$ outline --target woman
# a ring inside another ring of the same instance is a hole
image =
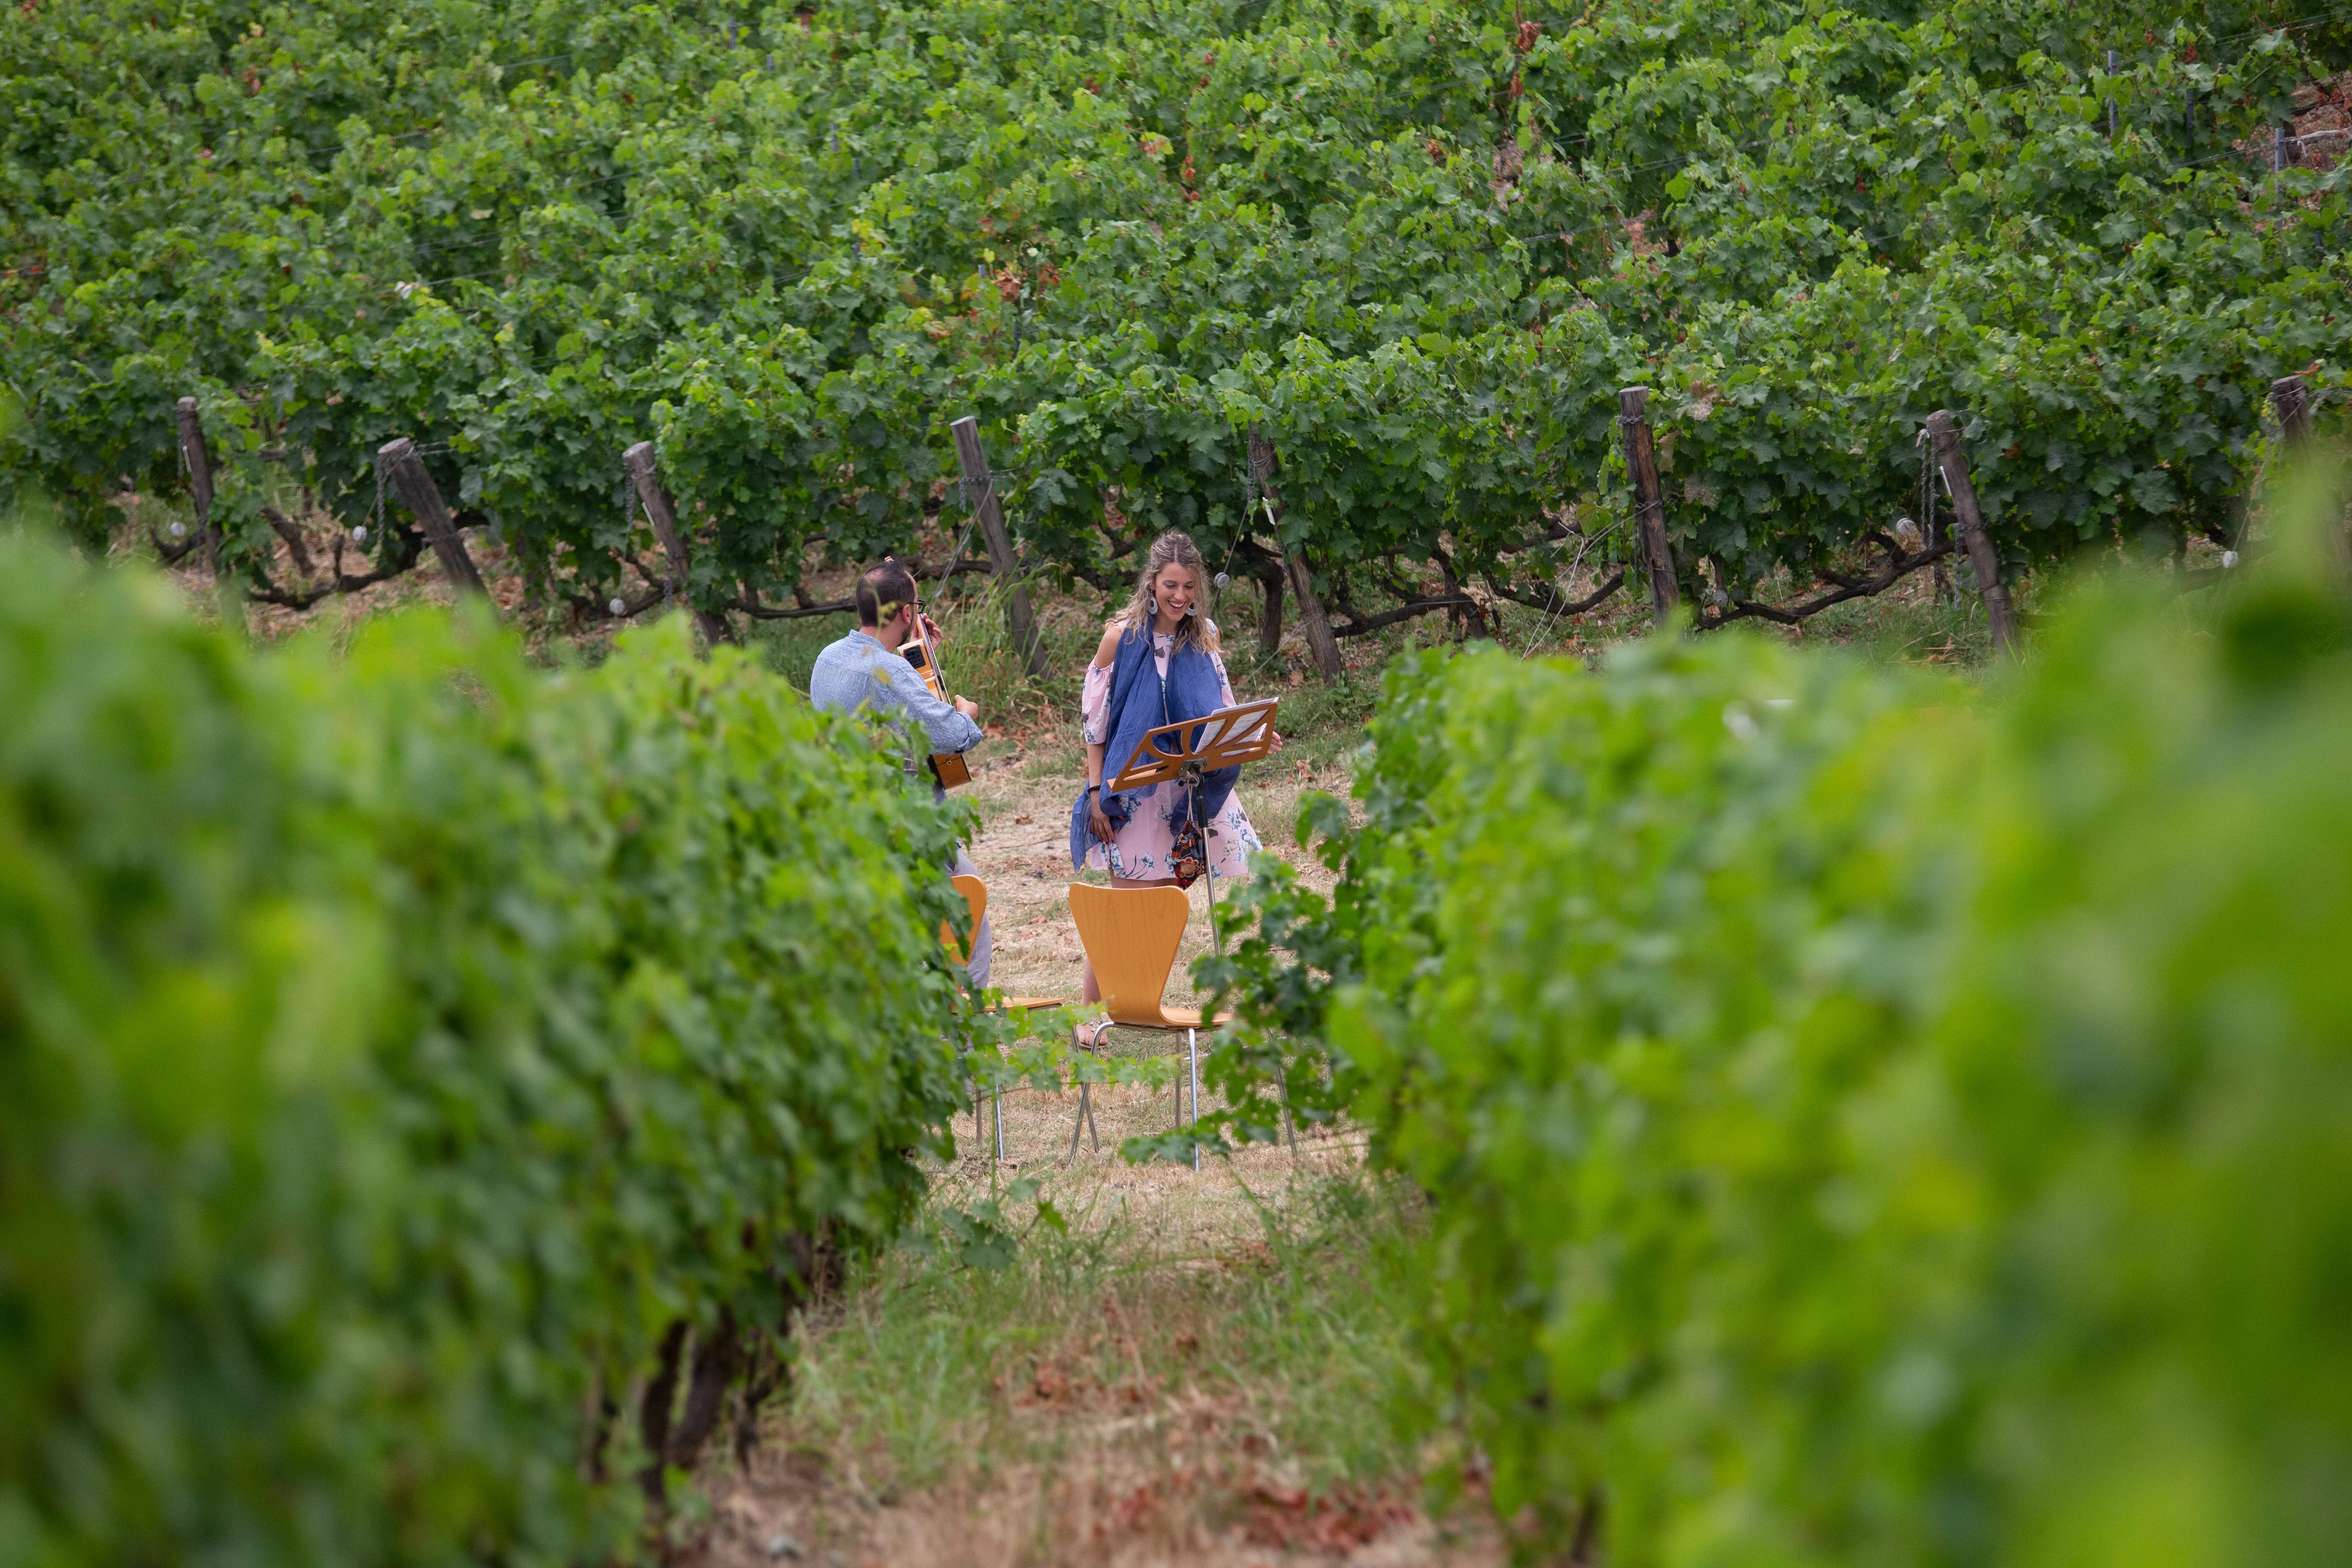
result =
[[[1152,542],[1132,602],[1108,624],[1086,678],[1082,701],[1087,782],[1072,812],[1072,864],[1108,871],[1114,887],[1188,886],[1207,868],[1219,878],[1244,876],[1248,854],[1262,845],[1233,788],[1238,767],[1208,773],[1200,784],[1205,843],[1196,827],[1191,789],[1172,784],[1117,795],[1104,790],[1106,770],[1123,766],[1144,731],[1166,723],[1200,717],[1236,702],[1218,651],[1218,629],[1199,612],[1207,576],[1200,552],[1186,534],[1171,531]],[[1090,963],[1083,973],[1083,1000],[1101,999]]]

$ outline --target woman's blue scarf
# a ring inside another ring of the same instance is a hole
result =
[[[1105,784],[1117,775],[1148,731],[1170,723],[1205,717],[1223,707],[1223,686],[1213,659],[1202,648],[1180,637],[1172,645],[1164,682],[1159,676],[1149,624],[1130,630],[1117,646],[1106,712],[1108,738],[1104,752]],[[1203,774],[1199,811],[1204,821],[1213,818],[1228,797],[1240,773],[1237,765]],[[1072,810],[1071,855],[1074,868],[1082,867],[1087,853],[1097,843],[1087,819],[1086,793],[1083,787]],[[1156,785],[1119,795],[1105,790],[1100,802],[1115,830],[1125,826],[1142,800],[1153,795]]]

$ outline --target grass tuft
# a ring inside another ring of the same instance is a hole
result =
[[[946,1249],[905,1245],[876,1261],[846,1291],[834,1316],[805,1336],[784,1421],[788,1443],[853,1457],[881,1495],[985,1481],[1005,1465],[1054,1471],[1102,1459],[1106,1447],[1156,1445],[1183,1426],[1182,1411],[1213,1410],[1216,1439],[1228,1454],[1318,1494],[1347,1486],[1419,1485],[1419,1447],[1398,1418],[1408,1373],[1409,1256],[1422,1226],[1417,1194],[1353,1172],[1302,1182],[1256,1202],[1259,1235],[1203,1252],[1163,1251],[1150,1226],[1114,1212],[1073,1215],[1068,1233],[1035,1227],[1013,1265],[995,1271],[958,1267]]]

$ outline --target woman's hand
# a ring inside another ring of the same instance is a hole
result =
[[[1271,752],[1279,753],[1284,746],[1284,739],[1278,731],[1272,732]]]
[[[1087,803],[1087,820],[1090,832],[1098,840],[1108,842],[1113,838],[1115,828],[1103,809],[1100,788],[1089,788]]]

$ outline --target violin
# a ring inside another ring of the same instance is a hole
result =
[[[911,638],[898,649],[920,676],[932,694],[944,703],[951,700],[939,668],[934,639],[929,636],[928,618],[920,606],[919,589],[915,602]],[[936,752],[930,755],[929,764],[941,788],[954,788],[971,782],[970,765],[963,754],[953,752]]]

